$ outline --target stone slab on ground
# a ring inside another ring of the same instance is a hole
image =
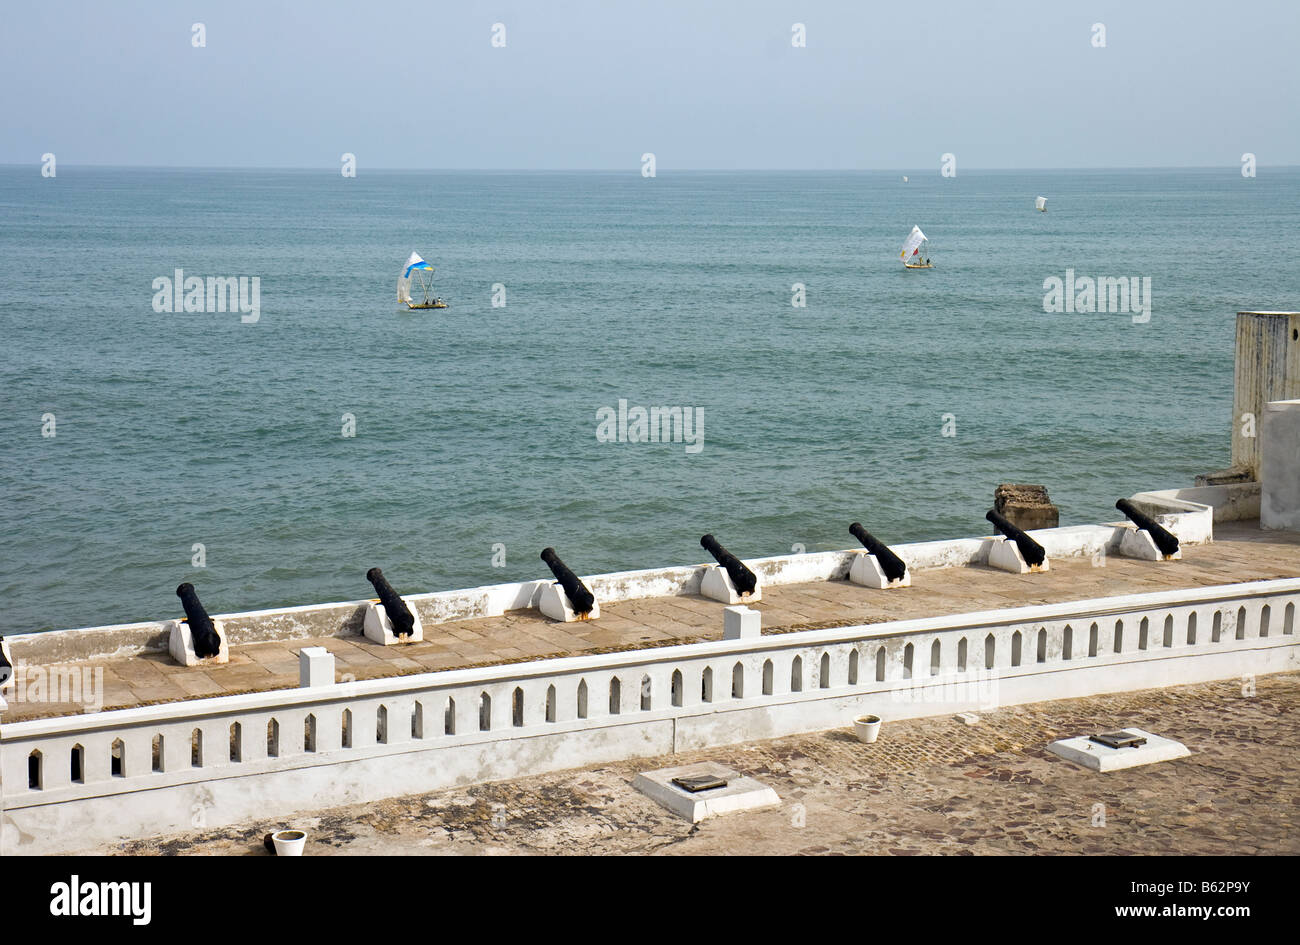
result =
[[[1050,752],[1092,770],[1106,772],[1141,766],[1190,756],[1190,750],[1180,742],[1152,734],[1133,726],[1126,726],[1112,731],[1133,735],[1146,739],[1146,743],[1138,746],[1116,748],[1093,741],[1089,736],[1080,736],[1056,741],[1047,747]]]
[[[632,781],[634,787],[667,809],[693,823],[724,814],[779,805],[781,801],[773,789],[724,765],[709,761],[642,772]],[[692,793],[673,783],[675,778],[712,777],[727,781],[725,786]]]

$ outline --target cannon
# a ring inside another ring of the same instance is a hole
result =
[[[1042,546],[1023,531],[995,510],[991,508],[986,514],[986,519],[994,525],[998,532],[1010,539],[1016,544],[1026,564],[1033,568],[1039,568],[1043,566],[1046,560],[1046,553]]]
[[[1116,508],[1120,511],[1140,529],[1146,531],[1150,536],[1161,554],[1168,557],[1178,554],[1180,546],[1178,538],[1135,506],[1130,500],[1121,499],[1116,502]]]
[[[701,546],[710,552],[719,565],[725,569],[737,592],[742,595],[752,594],[757,587],[758,581],[756,575],[742,562],[721,545],[712,534],[705,534],[700,541]]]
[[[392,627],[392,634],[396,637],[406,637],[414,635],[415,619],[405,603],[388,582],[379,568],[373,567],[366,572],[366,578],[373,586]]]
[[[905,563],[885,545],[868,532],[859,522],[853,522],[849,528],[850,534],[857,538],[877,561],[889,582],[900,581],[906,576],[907,568]]]
[[[176,587],[176,594],[180,599],[185,612],[195,657],[203,659],[217,656],[221,649],[221,639],[212,620],[201,603],[192,584],[186,582]]]
[[[590,614],[595,606],[595,596],[560,558],[553,547],[546,547],[541,553],[540,557],[549,567],[557,581],[562,587],[575,614],[582,617]]]
[[[13,677],[14,671],[8,650],[8,645],[0,636],[0,688],[4,687]]]

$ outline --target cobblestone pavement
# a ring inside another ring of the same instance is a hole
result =
[[[947,716],[886,723],[876,744],[862,745],[845,729],[589,768],[341,808],[292,818],[292,825],[309,831],[308,855],[375,854],[958,854],[1300,854],[1300,672],[1005,708],[985,714],[972,726]],[[781,807],[729,815],[693,825],[678,819],[631,787],[636,772],[703,760],[719,761],[776,789]],[[1181,740],[1193,751],[1189,758],[1105,774],[1086,771],[1045,751],[1052,739],[1128,726]],[[287,824],[262,820],[225,829],[113,846],[95,853],[263,855],[262,836]]]
[[[503,615],[427,626],[423,643],[383,647],[358,636],[317,638],[233,646],[229,665],[189,669],[175,665],[166,653],[33,668],[51,678],[54,670],[101,673],[104,710],[298,686],[298,649],[320,645],[334,653],[339,678],[367,679],[528,660],[722,639],[722,604],[695,595],[627,601],[603,606],[599,621],[563,625],[532,611],[513,611]],[[1154,591],[1300,576],[1300,532],[1262,532],[1256,523],[1220,523],[1212,544],[1185,546],[1182,561],[1157,563],[1110,557],[1102,568],[1085,558],[1055,560],[1047,573],[1015,575],[984,567],[960,567],[918,572],[911,588],[880,591],[838,580],[770,587],[754,607],[762,612],[765,633],[935,616]],[[12,699],[4,721],[81,713],[87,709],[82,703],[53,701]]]

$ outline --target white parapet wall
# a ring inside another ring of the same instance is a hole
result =
[[[842,726],[866,712],[890,720],[1299,669],[1296,627],[1300,579],[1285,579],[800,632],[196,700],[0,725],[0,793],[5,853],[54,853],[267,817],[290,823],[296,813],[467,784]]]
[[[7,636],[16,657],[31,665],[96,658],[116,658],[167,650],[167,622],[140,623]],[[217,615],[224,625],[230,645],[320,637],[360,635],[369,599]],[[1211,541],[1220,503],[1238,510],[1253,486],[1254,508],[1258,510],[1258,483],[1232,487],[1223,486],[1140,493],[1131,498],[1187,545]],[[498,616],[512,610],[536,608],[550,579],[402,596],[426,627],[443,622]],[[595,575],[581,578],[602,605],[644,598],[699,594],[702,576],[711,565],[699,564]],[[846,578],[858,549],[783,555],[744,560],[766,587]],[[995,538],[982,537],[903,543],[889,546],[913,571],[986,564]],[[1027,533],[1045,547],[1049,559],[1115,554],[1128,523],[1115,523],[1032,530]]]

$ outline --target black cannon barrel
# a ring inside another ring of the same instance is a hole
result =
[[[201,603],[192,584],[187,582],[177,586],[176,593],[182,603],[191,632],[191,637],[196,657],[203,658],[217,656],[220,651],[220,638],[210,617]]]
[[[3,644],[3,638],[0,638],[0,685],[7,683],[13,674],[13,666],[5,654]]]
[[[1015,542],[1027,564],[1034,567],[1041,566],[1046,559],[1045,551],[1042,546],[994,509],[990,509],[986,515],[986,519],[992,523],[999,532]]]
[[[1141,511],[1130,501],[1126,499],[1121,499],[1116,502],[1116,508],[1122,512],[1141,529],[1146,530],[1151,536],[1161,554],[1168,556],[1177,553],[1179,549],[1179,539],[1152,518]]]
[[[858,539],[878,561],[888,580],[892,581],[901,580],[906,574],[906,564],[893,552],[864,528],[860,523],[854,522],[849,527],[850,534]]]
[[[725,568],[733,584],[738,592],[743,595],[753,592],[757,586],[757,578],[752,571],[718,542],[712,534],[706,534],[700,539],[701,546],[707,549],[721,567]]]
[[[366,572],[366,579],[372,584],[390,622],[394,636],[400,637],[414,635],[414,617],[405,603],[388,582],[380,569],[373,567]]]
[[[547,547],[541,553],[540,557],[548,566],[558,582],[563,588],[575,612],[580,615],[590,614],[595,605],[595,596],[576,575],[561,560],[553,547]]]

